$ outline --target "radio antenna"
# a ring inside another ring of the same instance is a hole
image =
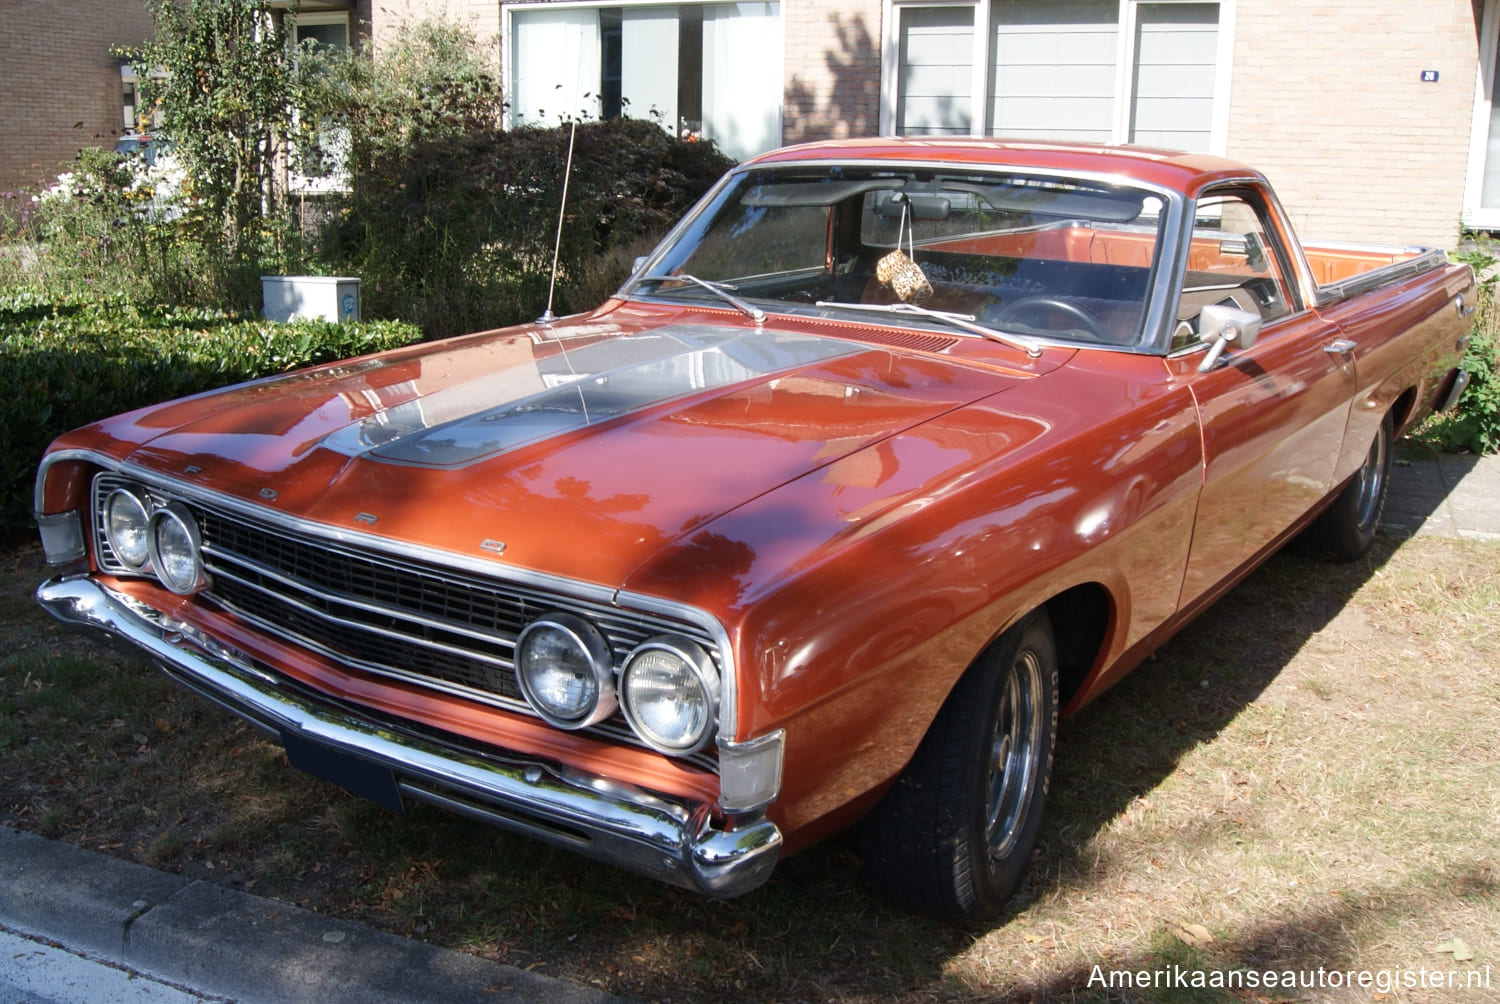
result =
[[[554,254],[549,285],[549,294],[546,309],[536,322],[540,324],[550,324],[556,320],[553,306],[560,251],[560,245],[564,223],[567,195],[576,136],[577,118],[573,117],[571,121],[570,135],[565,167],[554,248]]]

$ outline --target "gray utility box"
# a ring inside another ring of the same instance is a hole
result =
[[[297,319],[322,319],[337,322],[360,321],[360,279],[351,277],[305,276],[262,276],[263,316],[271,320],[281,322]]]

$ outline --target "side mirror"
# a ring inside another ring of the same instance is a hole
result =
[[[1199,338],[1212,343],[1207,353],[1198,368],[1198,372],[1208,372],[1216,366],[1225,348],[1231,345],[1244,350],[1254,344],[1262,325],[1262,317],[1258,314],[1219,304],[1212,304],[1203,308],[1199,316]]]

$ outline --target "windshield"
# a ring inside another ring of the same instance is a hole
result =
[[[1148,190],[1099,181],[992,170],[817,165],[752,170],[740,175],[650,260],[622,292],[628,297],[737,306],[742,310],[838,316],[887,325],[952,325],[972,333],[975,327],[1029,337],[1123,345],[1138,343],[1157,261],[1165,208],[1164,197]]]

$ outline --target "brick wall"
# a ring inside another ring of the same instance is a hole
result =
[[[370,16],[371,34],[377,49],[383,41],[399,35],[403,25],[425,20],[438,20],[466,27],[472,31],[482,44],[491,49],[495,59],[499,61],[500,17],[500,0],[382,0],[371,3],[372,12]]]
[[[86,146],[111,146],[122,129],[122,91],[118,61],[108,54],[111,44],[139,44],[150,37],[151,25],[143,4],[112,0],[74,0],[65,4],[34,0],[7,0],[0,15],[0,91],[5,113],[5,142],[0,145],[0,193],[49,182]]]
[[[781,0],[785,41],[783,139],[786,143],[877,134],[879,126],[882,17],[881,0]]]
[[[1293,5],[1281,0],[1240,0],[1236,25],[1227,154],[1266,171],[1303,238],[1454,246],[1462,203],[1478,58],[1477,19],[1472,0],[1327,0],[1317,5]],[[1439,72],[1435,84],[1420,80],[1427,69]]]

